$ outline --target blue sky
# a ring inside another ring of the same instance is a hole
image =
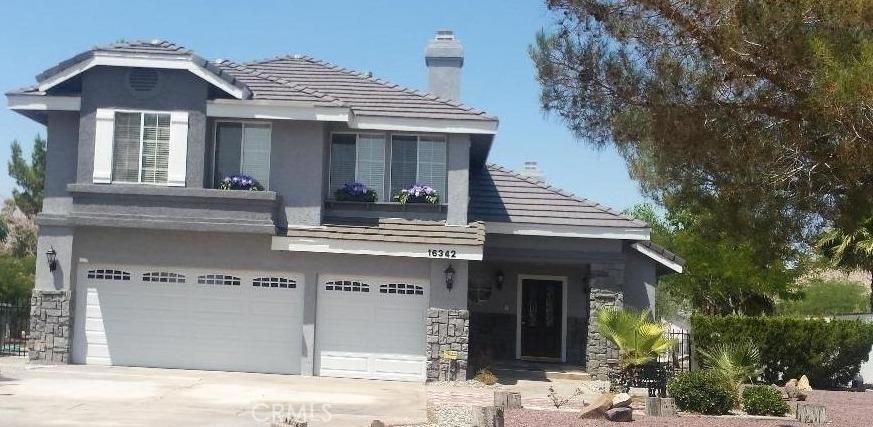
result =
[[[539,107],[538,88],[527,49],[537,31],[551,22],[542,0],[484,0],[398,1],[384,0],[315,2],[281,1],[149,1],[136,6],[128,2],[88,1],[38,1],[5,0],[0,8],[5,19],[0,31],[0,89],[5,91],[34,83],[33,76],[58,62],[91,47],[123,39],[165,39],[184,45],[207,59],[223,58],[243,61],[291,53],[307,54],[350,68],[372,72],[377,76],[412,88],[427,89],[423,54],[424,46],[438,29],[453,29],[466,48],[461,97],[464,102],[500,117],[500,126],[490,160],[518,170],[525,160],[537,160],[552,184],[619,210],[643,201],[637,186],[628,176],[623,160],[611,150],[596,150],[575,139],[556,118],[544,115]],[[4,171],[11,141],[17,139],[28,148],[35,134],[46,132],[40,125],[4,108],[0,114],[0,196],[9,196],[13,183]]]

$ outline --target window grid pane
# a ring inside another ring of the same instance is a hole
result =
[[[334,134],[332,138],[330,165],[330,196],[333,197],[333,193],[338,189],[355,180],[356,160],[356,147],[354,134]]]
[[[420,137],[418,145],[418,169],[417,182],[433,187],[439,195],[442,203],[446,201],[446,143],[444,138],[434,137]]]
[[[113,165],[112,180],[120,182],[138,182],[140,166],[140,150],[142,117],[140,113],[129,113],[115,112],[113,160]]]
[[[391,196],[395,195],[404,189],[408,188],[416,183],[417,173],[417,137],[413,136],[392,136],[392,143],[391,170]]]
[[[221,122],[217,124],[215,148],[214,186],[217,188],[220,182],[226,177],[239,172],[241,161],[242,133],[242,124],[238,123]]]
[[[356,177],[357,181],[366,185],[375,191],[378,195],[380,200],[385,200],[384,193],[385,157],[385,140],[383,136],[379,135],[359,135],[357,139],[357,166]]]
[[[144,124],[142,132],[142,161],[141,182],[162,184],[167,182],[169,155],[170,123],[170,114],[145,113],[144,116]]]
[[[267,124],[250,124],[246,123],[243,129],[243,145],[240,172],[255,178],[266,190],[269,186],[270,162],[271,132],[271,127]]]

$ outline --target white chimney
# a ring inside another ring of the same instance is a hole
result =
[[[429,92],[441,98],[458,101],[460,97],[460,90],[461,70],[464,61],[463,52],[463,47],[451,30],[439,30],[434,39],[429,42],[425,51],[425,58],[429,76]]]
[[[544,182],[544,177],[542,172],[538,165],[538,161],[526,161],[522,170],[519,174],[536,182],[540,183]]]

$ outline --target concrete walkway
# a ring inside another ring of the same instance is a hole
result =
[[[65,366],[32,366],[17,358],[0,358],[0,425],[19,426],[157,426],[269,426],[272,416],[278,421],[285,415],[297,415],[307,419],[310,426],[368,426],[372,420],[379,419],[391,424],[411,424],[425,421],[426,392],[423,384],[362,380],[303,377],[288,375],[255,374],[145,368],[109,367],[73,365]]]

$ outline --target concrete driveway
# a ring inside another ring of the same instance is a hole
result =
[[[278,421],[285,415],[296,415],[307,420],[310,426],[368,426],[372,420],[379,419],[389,424],[412,424],[425,422],[426,393],[424,384],[378,381],[304,377],[299,376],[142,368],[88,366],[42,366],[26,365],[22,359],[0,358],[0,425],[29,426],[203,426],[268,426],[273,416]]]

